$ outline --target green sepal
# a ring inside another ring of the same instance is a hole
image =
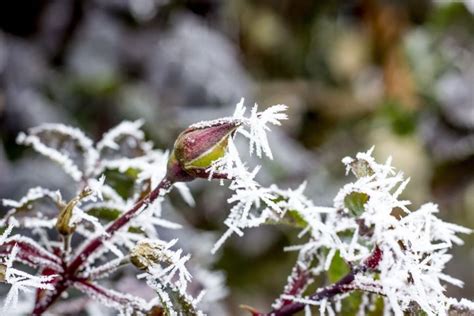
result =
[[[360,192],[352,192],[344,197],[344,205],[353,215],[357,217],[361,215],[365,210],[365,203],[369,200],[369,196],[367,194]]]
[[[228,136],[227,136],[200,156],[189,162],[185,164],[185,169],[202,168],[206,169],[210,167],[214,161],[218,160],[224,156],[227,148],[228,142]]]

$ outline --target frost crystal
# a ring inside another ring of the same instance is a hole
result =
[[[273,159],[273,156],[268,141],[266,133],[270,131],[269,124],[278,126],[281,125],[281,120],[287,120],[287,115],[283,112],[287,109],[287,105],[275,105],[270,107],[262,112],[258,112],[258,106],[256,103],[252,109],[249,117],[245,117],[246,109],[244,105],[244,101],[243,97],[237,105],[233,117],[223,118],[211,121],[205,121],[191,125],[191,128],[201,128],[208,127],[229,122],[234,122],[243,124],[236,131],[249,139],[250,153],[256,152],[257,156],[261,157],[263,152],[268,158]]]
[[[454,244],[463,244],[457,233],[470,233],[469,229],[453,224],[444,222],[436,217],[438,209],[434,203],[428,203],[415,210],[409,210],[410,202],[398,199],[410,180],[405,180],[402,173],[397,173],[390,164],[390,159],[384,164],[377,164],[371,154],[372,149],[367,152],[357,154],[356,158],[346,157],[342,162],[359,178],[354,182],[345,185],[334,198],[334,207],[323,209],[312,207],[310,203],[292,205],[308,225],[301,232],[311,236],[306,244],[290,248],[300,251],[300,258],[315,256],[320,258],[318,265],[311,270],[317,274],[329,268],[336,252],[352,267],[361,267],[362,271],[370,270],[355,275],[355,280],[346,286],[351,289],[358,289],[368,293],[376,293],[386,297],[385,304],[386,312],[392,311],[396,315],[401,315],[412,308],[414,303],[428,315],[446,315],[452,301],[444,293],[444,281],[462,287],[462,282],[445,274],[443,270],[451,257],[447,252]],[[360,195],[365,197],[359,205],[347,202]],[[325,306],[323,301],[317,300],[316,303],[330,314],[329,305]],[[349,211],[354,207],[361,207],[363,212],[355,215]],[[301,297],[292,301],[310,300],[304,304],[311,304],[312,299]],[[292,192],[289,201],[297,197]],[[328,252],[323,259],[318,256]],[[342,296],[335,300],[343,300]],[[348,232],[352,235],[349,239]]]
[[[316,206],[305,194],[306,182],[295,189],[283,189],[273,184],[265,186],[256,181],[260,166],[250,167],[241,158],[234,141],[239,134],[248,140],[250,155],[273,157],[266,133],[287,118],[284,105],[276,105],[259,112],[256,104],[247,116],[243,98],[231,117],[194,124],[187,131],[210,128],[214,131],[223,131],[225,141],[218,148],[211,144],[209,153],[205,136],[199,142],[187,137],[182,155],[199,153],[195,168],[200,167],[200,177],[189,173],[185,176],[175,147],[172,153],[155,149],[145,138],[141,127],[144,121],[124,122],[112,129],[96,144],[77,129],[59,124],[46,124],[19,135],[18,142],[27,145],[61,165],[77,184],[76,194],[66,203],[59,192],[38,187],[31,189],[19,201],[3,199],[3,204],[11,209],[0,221],[5,230],[0,236],[0,278],[11,287],[4,301],[4,312],[19,304],[19,293],[40,289],[36,294],[35,311],[41,313],[69,286],[75,287],[93,299],[126,315],[151,314],[155,311],[169,315],[204,315],[203,311],[217,309],[217,301],[227,295],[222,273],[209,271],[193,258],[178,247],[188,249],[186,241],[163,241],[157,227],[176,229],[183,227],[162,217],[162,205],[165,195],[175,187],[190,206],[194,205],[194,200],[187,186],[176,181],[188,181],[195,178],[228,179],[230,212],[224,223],[228,228],[212,248],[215,253],[232,234],[243,236],[245,229],[267,224],[287,224],[299,230],[300,244],[287,247],[286,251],[298,251],[298,259],[280,296],[272,306],[275,312],[293,303],[308,316],[314,308],[322,315],[339,315],[354,290],[361,294],[357,314],[364,315],[375,308],[378,297],[383,296],[384,313],[398,316],[415,311],[422,311],[428,315],[447,315],[450,309],[462,311],[473,309],[473,303],[466,300],[457,301],[445,295],[445,283],[463,286],[461,281],[445,274],[444,269],[451,256],[448,252],[452,246],[462,244],[459,233],[470,233],[469,229],[439,220],[437,204],[427,203],[416,209],[410,208],[410,202],[400,198],[409,181],[391,166],[391,159],[380,165],[372,156],[373,149],[342,160],[347,172],[351,171],[356,179],[342,187],[335,197],[332,206]],[[95,282],[131,263],[139,269],[137,277],[144,280],[158,295],[149,302],[131,294],[110,289]],[[311,295],[306,292],[319,274],[327,273],[330,278],[341,265],[349,272]],[[14,263],[26,264],[37,270],[38,276],[14,268]],[[29,230],[34,237],[17,235],[10,236],[16,227],[20,231]],[[134,185],[117,185],[113,180],[116,174]],[[49,202],[48,213],[35,208],[43,199]],[[61,239],[51,240],[51,229],[61,232]],[[74,234],[73,248],[70,242]]]
[[[126,136],[132,136],[140,140],[144,140],[144,133],[140,129],[143,124],[143,120],[138,120],[133,122],[129,121],[125,121],[121,123],[112,129],[105,133],[101,141],[97,142],[97,149],[102,152],[105,148],[109,148],[117,150],[121,147],[119,145],[117,142],[121,137]]]
[[[54,288],[51,283],[57,275],[41,276],[35,276],[14,268],[13,264],[17,257],[19,251],[19,247],[15,245],[12,250],[6,262],[5,282],[11,285],[11,287],[4,301],[3,312],[7,313],[18,305],[19,295],[20,292],[29,292],[33,289],[47,289],[51,290]]]

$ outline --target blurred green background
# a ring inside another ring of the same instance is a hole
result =
[[[230,114],[242,95],[250,107],[255,101],[262,107],[280,103],[289,105],[289,119],[281,129],[275,129],[271,136],[275,160],[263,162],[261,181],[266,184],[275,183],[282,187],[296,186],[307,178],[309,194],[318,205],[330,205],[339,187],[351,178],[345,178],[341,159],[375,145],[376,156],[382,161],[392,154],[396,166],[413,179],[404,194],[416,206],[431,200],[441,205],[441,218],[474,228],[474,1],[345,0],[335,1],[290,0],[232,1],[206,0],[17,0],[0,2],[0,197],[19,198],[30,187],[38,185],[61,190],[69,197],[74,191],[67,177],[48,161],[14,143],[18,132],[45,122],[60,122],[80,127],[96,140],[106,130],[125,119],[145,118],[145,131],[158,148],[171,148],[177,134],[190,123]],[[225,270],[231,294],[226,300],[226,307],[231,315],[242,314],[237,305],[245,303],[267,311],[272,301],[281,291],[297,254],[283,252],[283,246],[298,243],[295,231],[284,227],[267,227],[249,231],[243,238],[233,237],[217,257],[215,268]],[[199,230],[222,234],[228,207],[225,202],[230,193],[217,184],[200,181],[190,184],[198,203],[196,208],[189,207],[173,195],[170,204],[183,215],[187,223]],[[467,244],[454,250],[448,273],[465,281],[464,289],[448,287],[448,295],[474,299],[474,237],[464,236]]]

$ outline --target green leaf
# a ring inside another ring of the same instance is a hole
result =
[[[105,175],[108,183],[122,198],[126,199],[133,195],[135,182],[136,182],[136,175],[137,171],[130,168],[124,173],[119,172],[117,169],[109,169],[105,171]]]
[[[104,207],[95,207],[88,210],[88,214],[103,220],[110,221],[117,219],[120,215],[121,211],[117,209]]]
[[[226,149],[228,145],[228,135],[218,143],[212,147],[207,151],[195,159],[185,164],[185,168],[209,168],[213,162],[221,158],[225,155]]]
[[[338,250],[334,256],[329,269],[327,273],[329,282],[334,283],[338,281],[350,272],[350,267],[348,265],[340,255],[339,251]]]
[[[364,206],[367,201],[369,200],[369,196],[367,194],[360,192],[351,192],[351,193],[347,195],[344,199],[344,206],[351,211],[351,213],[355,216],[360,216],[365,210]]]
[[[331,265],[327,273],[329,283],[331,284],[337,282],[345,276],[350,272],[350,268],[348,265],[340,255],[339,250],[335,255],[331,263]],[[356,315],[358,311],[360,305],[362,301],[362,294],[359,292],[353,292],[342,301],[341,315]]]
[[[354,291],[356,292],[353,292],[347,297],[342,301],[341,315],[357,315],[360,305],[362,302],[362,293],[358,291]]]
[[[378,296],[376,299],[374,304],[375,308],[374,310],[368,310],[367,313],[368,316],[378,316],[383,315],[384,307],[384,301],[382,296]]]
[[[197,316],[198,312],[194,306],[192,302],[190,297],[183,293],[179,291],[179,289],[172,285],[166,285],[163,289],[169,296],[170,300],[166,300],[161,297],[158,292],[158,295],[165,311],[165,315],[171,315],[170,310],[180,315],[185,316]]]
[[[285,214],[288,216],[284,216],[288,219],[289,223],[293,225],[294,226],[303,228],[307,226],[308,224],[305,220],[300,214],[297,210],[290,210]]]

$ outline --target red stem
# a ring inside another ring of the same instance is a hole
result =
[[[46,267],[53,268],[60,271],[62,270],[61,265],[61,259],[54,255],[44,249],[40,248],[35,244],[29,243],[27,239],[19,240],[13,239],[3,244],[0,248],[0,255],[10,255],[12,249],[15,245],[19,248],[18,257],[19,260],[34,267]]]
[[[315,301],[319,301],[326,298],[329,299],[337,295],[355,290],[351,285],[355,278],[356,274],[365,272],[375,270],[378,266],[383,254],[381,249],[376,245],[369,257],[358,267],[352,270],[339,281],[329,286],[317,291],[317,292],[309,297],[310,300]],[[253,313],[254,316],[289,316],[303,310],[306,304],[299,302],[295,302],[285,304],[279,308],[275,309],[269,313]]]
[[[344,293],[354,289],[349,286],[355,278],[355,272],[350,272],[338,282],[321,290],[314,294],[308,298],[313,301],[317,301],[321,300],[325,298],[331,298],[336,295]],[[278,309],[274,310],[267,314],[263,313],[257,314],[257,316],[289,316],[303,310],[306,304],[299,302],[293,302],[293,303],[285,305]]]
[[[98,248],[102,246],[105,241],[113,237],[114,233],[123,227],[141,210],[148,205],[153,202],[159,197],[163,190],[166,190],[171,187],[172,182],[165,177],[156,188],[134,205],[131,209],[124,213],[109,226],[106,230],[106,234],[95,238],[89,242],[86,246],[73,260],[65,269],[64,273],[62,275],[62,279],[58,282],[52,295],[45,298],[45,300],[36,304],[33,314],[36,315],[40,315],[50,307],[55,301],[72,283],[77,272],[86,261],[88,257],[92,255]]]
[[[286,290],[284,294],[294,296],[301,294],[305,289],[307,285],[310,280],[310,275],[309,271],[304,269],[299,265],[297,264],[294,268],[293,276],[290,281],[288,285],[289,285],[288,289]],[[281,299],[281,306],[287,305],[292,303],[292,301],[288,299]]]
[[[104,299],[113,301],[120,305],[125,306],[133,306],[135,310],[140,310],[145,311],[145,306],[140,306],[139,302],[135,302],[129,298],[122,294],[117,292],[114,292],[99,285],[84,279],[75,279],[75,283],[81,285],[79,286],[75,285],[77,289],[84,292],[90,296],[91,294],[89,291],[92,291],[96,297],[103,297]],[[83,287],[88,288],[88,292],[84,291]]]

